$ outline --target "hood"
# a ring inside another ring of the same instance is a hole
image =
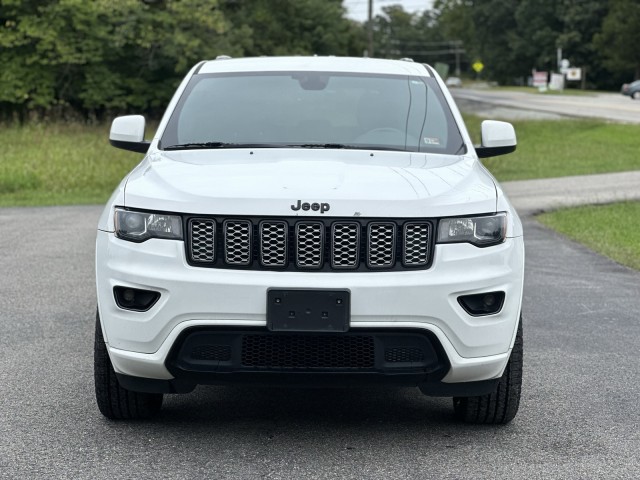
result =
[[[353,150],[259,149],[164,151],[152,153],[130,174],[125,187],[125,207],[195,214],[275,216],[382,217],[431,217],[494,212],[496,208],[496,191],[493,179],[475,158],[460,156]],[[321,210],[310,208],[314,204],[325,204]]]

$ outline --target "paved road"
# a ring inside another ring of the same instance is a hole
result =
[[[545,95],[515,91],[483,89],[452,89],[452,93],[458,103],[460,108],[464,110],[478,110],[478,106],[473,107],[469,104],[489,105],[495,107],[513,109],[513,115],[522,115],[521,110],[539,113],[540,118],[552,118],[556,116],[566,116],[590,118],[597,118],[626,123],[640,123],[640,101],[633,101],[621,94],[605,93],[594,94],[593,96],[573,95]]]
[[[0,474],[0,478],[270,478],[393,478],[477,479],[482,478],[636,478],[640,476],[640,361],[637,354],[640,335],[640,274],[615,264],[526,220],[527,269],[524,311],[526,345],[524,391],[521,410],[514,423],[504,428],[460,425],[453,421],[449,400],[425,398],[416,389],[292,390],[202,387],[190,395],[169,397],[162,415],[152,422],[112,423],[101,417],[94,404],[92,378],[92,341],[95,300],[93,273],[94,229],[99,211],[95,206],[0,210]]]

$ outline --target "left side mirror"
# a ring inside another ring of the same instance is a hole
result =
[[[129,115],[115,118],[112,123],[109,136],[109,140],[111,145],[117,148],[140,153],[147,153],[151,142],[144,140],[145,126],[145,118],[140,115]]]
[[[474,147],[479,158],[486,158],[510,153],[516,150],[517,143],[515,131],[511,123],[506,122],[489,120],[484,120],[481,125],[481,145]]]

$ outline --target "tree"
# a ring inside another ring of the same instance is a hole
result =
[[[6,112],[38,109],[42,112],[73,110],[99,115],[110,109],[121,111],[132,109],[153,111],[166,103],[177,83],[189,67],[198,60],[231,48],[223,36],[228,27],[214,0],[92,0],[0,0],[0,57],[3,67],[0,77],[0,107]]]
[[[510,43],[517,25],[515,18],[516,7],[519,2],[506,2],[502,0],[437,0],[434,4],[435,17],[439,28],[445,37],[449,39],[453,36],[457,39],[461,39],[468,56],[474,60],[481,60],[485,66],[483,73],[487,78],[492,78],[504,82],[511,82],[515,71],[513,63],[514,57]]]
[[[25,117],[28,111],[51,116],[75,111],[93,117],[130,111],[145,112],[152,115],[160,113],[188,69],[198,61],[224,54],[235,56],[303,54],[336,55],[360,55],[365,47],[362,26],[345,18],[342,0],[0,0],[0,99],[0,115]]]
[[[470,57],[481,59],[485,65],[483,73],[486,77],[505,83],[528,76],[532,68],[548,70],[556,70],[556,52],[558,47],[562,47],[564,56],[574,65],[588,67],[590,78],[602,85],[609,85],[610,75],[605,74],[598,48],[591,39],[599,31],[609,8],[609,1],[593,0],[515,0],[507,2],[500,0],[437,0],[434,4],[437,26],[442,32],[444,38],[459,38],[463,40],[465,49]],[[626,0],[630,5],[634,0]]]
[[[563,21],[559,13],[559,3],[555,0],[520,0],[514,12],[516,27],[510,34],[509,45],[514,76],[528,76],[532,69],[551,71],[557,71],[557,40],[563,29]]]
[[[640,32],[640,10],[635,0],[610,0],[610,10],[604,19],[601,32],[594,35],[594,44],[602,52],[604,64],[611,72],[629,75],[634,74],[636,79],[640,79],[640,48],[638,48],[638,32]]]
[[[345,18],[345,11],[341,0],[227,0],[223,5],[223,10],[234,29],[241,29],[245,34],[245,39],[242,43],[244,56],[309,54],[326,55],[361,55],[364,48],[364,38],[361,26]]]

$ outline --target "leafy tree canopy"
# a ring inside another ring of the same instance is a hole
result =
[[[195,62],[222,54],[241,56],[304,54],[360,56],[366,50],[366,26],[348,19],[341,0],[0,0],[0,117],[25,116],[35,111],[42,115],[62,115],[69,112],[95,118],[132,111],[159,115],[182,77]],[[556,50],[559,46],[572,65],[587,68],[590,87],[618,88],[620,82],[640,77],[640,50],[636,46],[640,27],[640,10],[634,0],[436,0],[431,10],[411,14],[398,5],[388,5],[372,21],[375,56],[395,58],[408,57],[425,63],[447,62],[454,70],[456,61],[472,76],[470,64],[479,59],[486,65],[481,77],[506,83],[522,82],[533,70],[556,70]]]
[[[34,110],[46,114],[74,112],[100,117],[108,113],[133,111],[154,114],[161,112],[181,79],[197,61],[223,54],[235,56],[299,54],[360,55],[364,47],[361,26],[346,19],[341,0],[0,0],[0,109],[5,116],[22,115]]]

